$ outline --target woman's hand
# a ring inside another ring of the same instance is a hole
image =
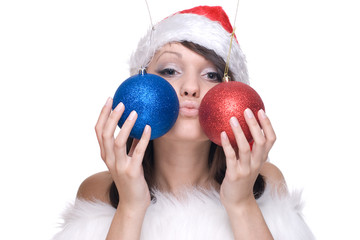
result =
[[[119,134],[115,138],[114,135],[118,122],[122,115],[126,107],[120,102],[115,109],[111,112],[112,100],[113,99],[109,98],[102,110],[95,128],[98,141],[100,146],[101,156],[109,170],[116,185],[119,193],[119,206],[131,212],[145,211],[150,203],[150,195],[148,187],[144,177],[142,162],[145,151],[150,139],[151,133],[151,128],[147,125],[140,140],[134,139],[132,146],[129,153],[127,153],[126,144],[128,138],[137,118],[137,113],[134,111],[130,114],[120,130]]]
[[[227,170],[220,191],[221,200],[224,206],[228,209],[232,209],[254,202],[253,187],[259,173],[264,163],[268,159],[268,154],[276,139],[276,136],[269,120],[263,110],[258,111],[258,116],[261,127],[259,125],[250,109],[246,109],[244,113],[245,119],[248,125],[254,140],[252,150],[235,116],[231,118],[230,123],[236,139],[238,149],[234,149],[230,143],[225,131],[221,133],[222,146],[226,157]]]

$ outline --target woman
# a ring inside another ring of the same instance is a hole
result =
[[[254,139],[254,143],[251,149],[236,118],[231,118],[230,124],[236,137],[238,148],[234,149],[231,145],[225,132],[221,133],[222,147],[216,146],[207,138],[200,126],[198,116],[198,107],[203,97],[212,87],[221,82],[229,45],[229,35],[233,32],[226,13],[219,7],[208,7],[202,6],[176,13],[158,24],[140,41],[138,49],[132,57],[131,69],[132,73],[142,66],[146,66],[148,72],[162,76],[174,87],[180,101],[180,111],[177,121],[171,130],[162,137],[150,141],[151,126],[146,126],[140,140],[133,140],[128,137],[137,117],[137,113],[133,111],[126,120],[118,135],[114,137],[116,126],[126,106],[121,103],[111,112],[112,98],[107,99],[95,128],[101,151],[101,156],[109,170],[89,177],[80,186],[75,204],[65,216],[65,227],[54,239],[115,239],[313,239],[312,234],[299,215],[299,198],[289,195],[285,186],[285,181],[280,171],[266,160],[276,137],[269,119],[263,110],[255,113],[248,109],[244,112],[245,118]],[[248,83],[244,57],[236,41],[232,49],[230,64],[232,79]],[[260,126],[253,115],[258,114]]]

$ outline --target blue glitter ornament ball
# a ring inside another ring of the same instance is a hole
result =
[[[123,82],[118,88],[113,99],[113,109],[121,102],[125,105],[125,110],[121,118],[118,123],[120,129],[131,112],[131,111],[135,110],[138,115],[136,122],[130,134],[132,138],[140,139],[146,125],[151,126],[151,139],[157,138],[163,135],[169,131],[175,123],[177,119],[179,111],[179,102],[176,92],[169,82],[157,75],[151,74],[147,74],[145,70],[141,69],[138,75],[134,75]]]

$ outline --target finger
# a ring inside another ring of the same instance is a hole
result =
[[[135,148],[139,141],[138,139],[133,138],[131,145],[130,152],[129,150],[128,156],[130,156],[130,158],[133,154]]]
[[[236,117],[232,117],[230,120],[230,124],[232,129],[235,136],[236,141],[238,146],[239,153],[239,157],[240,163],[249,164],[250,160],[250,155],[251,151],[250,150],[250,146],[246,138]]]
[[[97,138],[100,148],[101,152],[101,156],[104,160],[105,157],[105,154],[103,145],[102,136],[103,129],[108,118],[110,114],[111,110],[112,102],[112,98],[109,97],[106,102],[102,109],[96,124],[95,126],[95,130]]]
[[[128,117],[122,126],[122,127],[118,135],[115,139],[115,156],[119,159],[125,159],[126,153],[126,143],[132,129],[135,123],[137,118],[137,114],[136,111],[133,110],[129,115]]]
[[[235,150],[233,148],[225,131],[222,131],[220,137],[221,137],[221,141],[222,147],[224,151],[226,158],[227,171],[233,171],[236,167],[237,163],[237,159]]]
[[[110,115],[105,125],[102,135],[106,159],[106,163],[113,164],[115,159],[114,150],[114,133],[116,129],[117,125],[117,124],[123,113],[125,109],[124,105],[121,103],[119,103],[114,110]]]
[[[256,168],[260,168],[261,164],[266,160],[267,153],[265,148],[266,140],[262,130],[254,115],[252,111],[248,108],[249,109],[246,109],[244,113],[245,119],[249,127],[252,136],[254,141],[253,147],[252,151],[253,159],[251,164]]]
[[[258,117],[266,139],[266,148],[267,152],[269,152],[276,140],[276,135],[271,123],[265,112],[261,109],[258,113]]]
[[[262,130],[255,117],[252,111],[248,108],[247,108],[244,113],[245,119],[248,125],[252,136],[254,140],[254,145],[260,146],[261,147],[265,146],[265,142],[266,140]]]
[[[142,164],[143,158],[147,147],[150,140],[151,134],[151,127],[148,125],[146,125],[144,129],[143,133],[134,150],[132,156],[132,160],[133,164],[140,165]]]

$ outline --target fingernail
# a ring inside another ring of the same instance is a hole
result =
[[[111,101],[111,97],[108,97],[107,102],[106,100],[105,106],[109,106]]]
[[[248,107],[245,111],[246,114],[248,118],[253,118],[254,116],[252,112]]]
[[[228,137],[225,131],[221,132],[221,137],[225,140],[229,139],[228,138]]]
[[[267,116],[263,109],[261,109],[260,111],[259,109],[260,115],[263,119],[265,119],[267,118]]]
[[[231,117],[230,122],[232,125],[232,126],[237,127],[239,126],[239,123],[236,117]]]
[[[116,107],[114,110],[114,111],[118,112],[123,109],[124,105],[121,101]]]
[[[150,129],[150,126],[148,125],[146,125],[144,129],[144,133],[148,133]]]
[[[130,114],[128,118],[128,120],[133,120],[136,115],[137,114],[135,110],[133,110]]]

